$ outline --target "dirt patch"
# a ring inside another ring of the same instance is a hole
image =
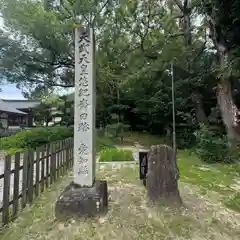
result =
[[[183,196],[184,200],[185,213],[196,221],[200,224],[200,226],[204,227],[208,226],[208,229],[214,233],[214,237],[216,235],[217,239],[235,239],[231,236],[236,236],[240,237],[240,233],[239,229],[240,223],[240,215],[239,213],[227,208],[223,205],[219,199],[221,198],[219,194],[214,192],[208,192],[203,195],[201,192],[201,189],[196,186],[189,184],[183,183],[185,184],[180,184],[181,195]],[[214,228],[216,230],[213,232]]]
[[[210,197],[200,195],[200,190],[193,186],[182,184],[180,186],[181,195],[183,199],[184,205],[180,210],[176,210],[160,206],[154,207],[148,202],[146,192],[141,188],[143,187],[130,184],[125,184],[123,183],[111,189],[111,193],[113,202],[121,206],[121,214],[126,214],[130,211],[140,218],[141,216],[147,219],[151,222],[156,222],[165,232],[169,239],[227,239],[234,239],[235,236],[240,238],[240,234],[238,227],[240,224],[240,216],[235,212],[227,209],[219,203],[212,201]]]

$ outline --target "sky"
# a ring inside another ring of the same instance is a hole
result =
[[[8,85],[0,86],[2,91],[0,93],[0,99],[24,99],[24,98],[20,90],[16,88],[17,87],[13,84],[6,84]]]
[[[0,86],[0,87],[2,91],[0,91],[0,98],[5,99],[24,99],[24,98],[20,90],[16,88],[16,85],[12,84],[7,84],[3,86]],[[0,17],[0,28],[2,27],[3,23],[2,19]]]

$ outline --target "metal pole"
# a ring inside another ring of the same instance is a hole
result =
[[[172,112],[173,128],[173,150],[176,155],[176,128],[175,124],[176,126],[175,117],[175,90],[174,77],[173,64],[173,60],[171,63],[171,70],[172,86]]]

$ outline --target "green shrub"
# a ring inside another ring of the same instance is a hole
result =
[[[102,129],[97,129],[96,134],[98,135],[96,136],[103,137],[105,134],[105,128],[100,128]]]
[[[100,157],[99,162],[108,162],[125,161],[134,161],[133,155],[131,150],[125,150],[113,148],[108,148],[100,151]]]
[[[197,129],[193,127],[191,128],[184,128],[186,127],[182,128],[176,129],[176,137],[177,147],[180,149],[192,148],[196,143],[196,136],[194,135],[194,131]]]
[[[43,127],[39,128],[36,128],[22,131],[13,136],[8,137],[4,139],[0,139],[0,148],[7,150],[12,148],[13,149],[20,149],[35,148],[42,145],[52,142],[64,139],[73,136],[73,127]]]
[[[209,129],[205,126],[202,125],[199,130],[195,132],[197,146],[196,144],[196,153],[199,158],[204,161],[210,163],[223,162],[228,163],[233,161],[233,155],[231,154],[230,153],[227,142],[227,137],[225,136],[221,136],[216,132]]]
[[[106,132],[115,137],[122,137],[124,132],[127,132],[129,129],[129,125],[128,125],[121,123],[117,123],[115,124],[107,125],[106,128]]]
[[[14,155],[16,153],[21,153],[25,152],[25,149],[17,148],[11,148],[7,150],[7,154],[12,155]]]
[[[96,144],[97,152],[103,149],[108,148],[115,148],[113,139],[108,137],[103,137],[97,136],[96,140]]]

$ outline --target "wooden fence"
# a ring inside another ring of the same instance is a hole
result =
[[[15,156],[5,156],[4,173],[0,173],[0,213],[2,218],[1,225],[3,226],[7,224],[18,216],[19,211],[25,208],[27,204],[31,204],[35,198],[53,183],[61,176],[65,174],[67,170],[73,166],[73,137],[62,141],[56,142],[40,147],[35,150],[30,150],[22,154],[16,152]]]

